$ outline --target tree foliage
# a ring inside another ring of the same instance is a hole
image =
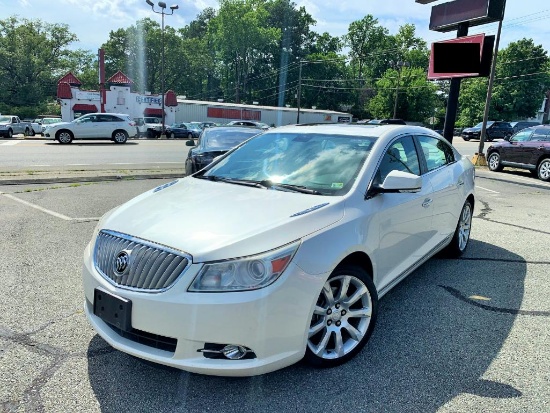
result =
[[[194,100],[219,100],[277,106],[297,106],[300,88],[300,106],[349,111],[359,118],[393,116],[397,88],[397,116],[409,121],[426,122],[435,115],[440,121],[444,116],[448,82],[430,82],[426,79],[429,51],[425,41],[417,36],[414,24],[404,24],[393,34],[372,15],[367,15],[351,23],[345,36],[338,37],[312,30],[316,22],[304,7],[290,0],[220,0],[218,9],[206,8],[185,27],[174,27],[169,16],[163,31],[161,25],[150,18],[145,18],[128,27],[111,31],[108,40],[101,46],[105,51],[107,77],[120,70],[134,80],[134,91],[160,93],[169,89]],[[57,80],[69,71],[73,72],[87,89],[97,89],[98,80],[96,51],[68,48],[77,39],[66,26],[11,17],[0,21],[0,83],[4,96],[0,112],[12,108],[20,115],[46,110],[37,108],[55,98]],[[491,119],[515,120],[534,116],[550,86],[548,53],[530,39],[522,39],[500,50],[490,112]],[[459,108],[458,125],[468,126],[481,120],[486,96],[487,78],[463,79]]]
[[[38,20],[21,19],[15,16],[0,21],[0,89],[2,93],[3,108],[0,106],[0,111],[6,112],[8,108],[14,107],[18,108],[18,112],[22,117],[24,112],[32,115],[34,111],[23,108],[36,106],[47,100],[55,98],[56,90],[56,76],[62,68],[64,59],[69,56],[68,45],[76,40],[76,36],[70,32],[68,26],[64,24],[51,24]]]

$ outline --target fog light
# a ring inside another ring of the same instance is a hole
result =
[[[223,355],[227,358],[233,360],[237,360],[241,359],[246,355],[247,351],[243,346],[233,345],[226,345],[222,350]]]

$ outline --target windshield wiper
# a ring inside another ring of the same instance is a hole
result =
[[[263,188],[264,186],[259,183],[255,181],[245,180],[236,179],[223,177],[212,175],[199,175],[194,178],[208,180],[216,182],[221,182],[233,184],[246,186],[250,187]]]
[[[274,183],[269,180],[264,180],[257,183],[269,189],[282,190],[286,190],[288,191],[302,193],[316,195],[323,195],[322,193],[316,190],[305,187],[305,186],[289,184],[279,183]]]

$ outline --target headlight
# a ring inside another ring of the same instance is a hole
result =
[[[289,264],[299,245],[298,241],[280,248],[258,255],[249,257],[210,263],[205,264],[202,269],[196,277],[189,289],[192,292],[204,292],[243,291],[260,289],[272,284],[282,274]]]

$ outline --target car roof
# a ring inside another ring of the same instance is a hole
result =
[[[282,126],[268,131],[271,133],[311,133],[328,134],[371,137],[380,137],[385,134],[393,132],[410,133],[422,133],[441,138],[441,136],[429,129],[420,126],[404,125],[382,124],[358,124],[337,123],[333,124],[307,124]]]

